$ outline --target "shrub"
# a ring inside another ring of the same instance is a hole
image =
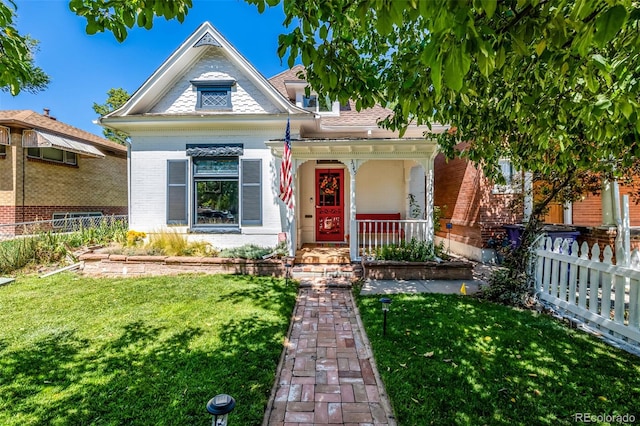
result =
[[[431,242],[419,240],[413,238],[408,241],[403,241],[398,244],[392,244],[383,246],[375,250],[374,257],[379,260],[405,261],[416,262],[432,261],[439,257],[443,257],[442,246],[436,246]]]
[[[489,286],[485,287],[479,295],[480,298],[494,302],[511,306],[522,307],[528,307],[531,303],[531,299],[529,289],[530,288],[527,273],[506,268],[494,271],[488,279]]]
[[[231,258],[258,259],[262,259],[266,255],[270,254],[274,252],[274,248],[268,248],[259,246],[252,244],[247,244],[242,246],[233,248],[223,249],[219,254],[220,257]]]

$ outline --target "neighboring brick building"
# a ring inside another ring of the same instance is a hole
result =
[[[461,254],[476,260],[491,261],[493,257],[493,250],[487,250],[487,242],[491,237],[504,232],[504,225],[522,223],[524,215],[524,199],[521,188],[496,186],[485,177],[483,173],[466,160],[460,159],[446,160],[443,154],[439,154],[434,161],[434,205],[441,208],[441,230],[436,234],[452,252]],[[552,205],[545,219],[546,224],[570,225],[581,233],[578,241],[587,241],[590,246],[597,242],[602,246],[612,244],[616,236],[616,227],[611,218],[604,218],[602,196],[589,194],[581,201],[573,203],[565,208],[559,204]],[[640,208],[632,197],[630,205],[630,226],[640,227]],[[504,161],[503,170],[505,177],[508,181],[513,173],[508,162]],[[638,233],[632,229],[633,247],[640,246]],[[632,188],[620,186],[620,196],[634,192]],[[451,223],[451,228],[447,230],[446,223]]]
[[[523,218],[522,197],[508,188],[497,187],[485,177],[483,173],[466,160],[460,159],[446,160],[444,154],[439,154],[434,160],[434,205],[441,209],[440,230],[436,235],[444,240],[445,248],[451,248],[452,252],[461,254],[473,259],[488,261],[493,253],[486,253],[482,250],[488,239],[497,232],[503,232],[503,224],[519,223]],[[446,228],[447,223],[451,223],[451,229]]]
[[[126,147],[58,121],[48,115],[48,110],[42,115],[29,110],[0,110],[0,224],[52,219],[54,214],[87,213],[109,215],[127,214],[127,152]]]

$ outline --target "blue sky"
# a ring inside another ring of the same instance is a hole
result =
[[[277,54],[278,35],[286,31],[282,25],[284,14],[281,5],[259,14],[256,7],[241,0],[193,0],[194,5],[183,23],[156,18],[152,30],[134,28],[123,43],[118,43],[110,32],[88,36],[85,31],[86,21],[69,10],[67,0],[17,0],[17,28],[24,34],[28,34],[40,41],[39,50],[36,55],[36,63],[52,78],[48,89],[37,94],[22,93],[15,97],[0,91],[0,109],[30,109],[42,114],[43,108],[50,108],[52,116],[63,122],[102,136],[102,128],[92,123],[97,117],[92,108],[94,102],[105,103],[109,88],[122,87],[130,93],[134,92],[155,70],[202,22],[208,21],[215,27],[264,75],[268,78],[287,68],[285,61],[281,64]]]

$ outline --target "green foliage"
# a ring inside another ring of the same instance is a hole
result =
[[[124,88],[111,88],[107,93],[107,101],[103,104],[93,103],[93,109],[98,115],[103,116],[108,114],[116,110],[126,103],[126,102],[131,96]],[[128,139],[128,135],[125,133],[106,128],[104,128],[103,133],[106,138],[117,143],[124,144]]]
[[[4,426],[43,425],[211,425],[211,417],[205,409],[206,402],[218,393],[230,393],[238,402],[231,425],[257,425],[262,421],[295,302],[297,286],[287,285],[285,280],[267,277],[215,275],[191,275],[144,278],[89,278],[63,272],[51,277],[23,276],[10,285],[0,287],[2,338],[0,349],[0,423]]]
[[[191,0],[153,1],[106,0],[70,0],[69,7],[74,13],[87,19],[86,33],[91,35],[99,32],[110,31],[119,42],[124,41],[128,34],[128,30],[136,26],[150,30],[153,26],[153,20],[157,17],[163,17],[167,20],[177,19],[179,22],[183,22],[189,10],[193,5]]]
[[[513,249],[505,239],[494,239],[495,250],[503,256],[503,268],[493,272],[489,279],[489,286],[482,289],[479,297],[486,300],[518,307],[531,307],[533,303],[534,280],[532,262],[535,258],[534,251],[542,231],[542,223],[533,217],[525,226],[520,237],[521,243],[517,248]]]
[[[408,241],[404,240],[397,244],[384,245],[378,248],[374,254],[375,259],[381,260],[419,262],[432,261],[437,257],[442,257],[442,249],[437,247],[431,242],[416,239],[414,238]]]
[[[455,295],[415,294],[411,295],[394,295],[388,316],[386,337],[382,335],[383,323],[378,296],[359,296],[357,302],[366,333],[370,341],[377,366],[392,404],[398,425],[573,425],[577,423],[573,414],[583,412],[620,414],[637,412],[637,399],[640,395],[640,359],[582,331],[569,329],[548,316]]]
[[[486,300],[502,304],[519,307],[531,307],[530,288],[527,275],[523,272],[506,269],[500,269],[493,272],[489,278],[489,285],[482,290],[481,297]]]
[[[382,122],[386,127],[403,130],[408,124],[448,123],[455,129],[439,136],[440,147],[450,158],[460,155],[471,160],[499,183],[501,179],[498,164],[500,158],[510,158],[516,169],[534,171],[544,178],[555,175],[566,176],[585,171],[609,177],[626,175],[640,154],[640,7],[631,0],[613,2],[604,0],[539,2],[535,0],[483,1],[418,1],[334,0],[319,2],[293,0],[285,3],[286,25],[299,20],[289,33],[280,36],[278,53],[292,65],[298,57],[306,67],[306,77],[315,91],[343,102],[352,97],[360,110],[377,104],[393,105],[393,115]],[[461,153],[455,148],[460,141],[470,141]],[[265,0],[246,0],[264,8]]]
[[[16,5],[11,0],[8,5],[4,1],[0,1],[0,91],[8,92],[15,97],[23,89],[33,94],[46,88],[49,82],[49,78],[42,69],[35,65],[33,55],[37,48],[38,42],[27,35],[23,36],[17,30],[14,23]]]
[[[127,225],[122,221],[103,221],[96,227],[84,227],[72,232],[37,231],[33,235],[0,242],[0,274],[7,274],[29,265],[35,265],[57,263],[72,255],[73,249],[83,246],[108,244],[113,241],[121,242],[125,240]]]
[[[273,253],[275,249],[271,248],[263,247],[252,244],[247,244],[242,246],[233,248],[224,249],[220,251],[219,256],[225,258],[238,258],[258,260],[263,258],[263,256]]]

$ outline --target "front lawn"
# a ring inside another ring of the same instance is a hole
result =
[[[367,334],[371,342],[376,362],[391,401],[400,426],[431,424],[496,425],[534,425],[581,424],[588,414],[595,416],[634,416],[636,422],[640,421],[640,359],[623,351],[617,350],[582,332],[569,329],[550,317],[460,296],[423,294],[419,295],[394,295],[389,314],[386,338],[382,334],[382,314],[378,296],[358,297],[358,303]],[[606,424],[618,424],[615,417],[599,417]]]
[[[295,302],[296,287],[276,278],[245,276],[172,276],[149,278],[92,279],[70,274],[59,274],[48,278],[20,277],[14,283],[0,288],[0,424],[5,425],[188,425],[211,425],[211,417],[206,410],[207,401],[218,393],[228,393],[238,401],[229,423],[241,425],[253,425],[261,423]]]

